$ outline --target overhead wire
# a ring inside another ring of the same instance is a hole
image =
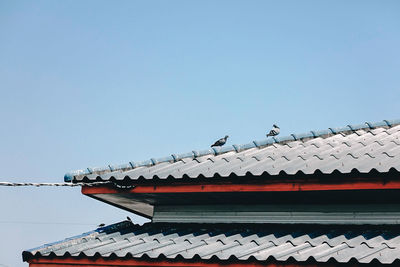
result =
[[[106,184],[110,184],[112,182],[107,181],[106,182],[102,182],[82,183],[42,183],[22,182],[0,182],[0,186],[33,186],[37,187],[44,186],[65,186],[69,187],[84,186],[94,186]]]
[[[90,186],[107,185],[111,185],[118,188],[122,188],[126,189],[127,188],[132,188],[136,186],[130,185],[124,185],[111,181],[101,181],[99,182],[94,182],[86,183],[82,182],[76,183],[69,182],[71,183],[42,183],[22,182],[0,182],[0,186],[17,187],[29,186],[38,187],[47,187],[51,186],[58,187],[70,187],[85,186],[92,187]]]
[[[0,221],[0,224],[23,224],[40,225],[97,225],[93,223],[79,223],[71,222],[73,223],[65,222],[49,222],[31,221]]]

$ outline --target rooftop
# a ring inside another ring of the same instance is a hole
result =
[[[243,145],[235,145],[177,155],[136,163],[77,171],[66,175],[66,181],[78,182],[111,181],[111,183],[128,181],[128,187],[122,188],[108,185],[82,187],[82,193],[94,198],[152,219],[152,223],[141,226],[125,221],[23,252],[24,261],[43,258],[50,259],[95,259],[152,260],[161,262],[166,259],[176,262],[187,261],[227,261],[246,264],[250,262],[307,262],[370,263],[391,264],[400,260],[400,219],[398,191],[400,187],[400,120],[347,126],[342,128],[272,138]]]
[[[140,226],[126,221],[94,230],[90,232],[23,252],[24,261],[37,257],[46,257],[53,258],[57,257],[120,258],[139,258],[185,260],[197,259],[204,260],[214,259],[222,261],[230,260],[239,261],[260,261],[264,262],[268,260],[285,261],[290,259],[300,262],[310,261],[325,262],[332,260],[341,263],[346,263],[352,260],[361,263],[369,263],[375,261],[386,264],[390,264],[400,259],[400,227],[343,226],[283,225],[263,224],[259,225],[243,224],[177,224],[150,223]]]
[[[292,134],[288,136],[274,137],[241,145],[233,145],[199,151],[193,151],[182,154],[173,154],[167,157],[139,162],[132,162],[116,166],[111,165],[101,168],[89,168],[68,173],[64,177],[65,181],[84,182],[103,180],[128,180],[135,181],[155,179],[179,179],[183,178],[243,176],[247,174],[258,176],[265,174],[270,175],[288,174],[293,175],[300,173],[305,174],[312,174],[318,172],[325,174],[329,174],[333,172],[348,173],[355,171],[362,173],[368,173],[374,170],[383,173],[393,170],[400,173],[400,120],[385,120],[381,122],[345,126],[341,128],[331,128],[320,131],[312,131],[302,134]]]

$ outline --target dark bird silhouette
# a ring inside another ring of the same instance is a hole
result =
[[[219,146],[223,146],[226,142],[229,136],[227,134],[225,137],[218,140],[212,145],[210,146],[212,147]]]
[[[98,228],[104,227],[105,225],[106,224],[102,223],[98,225]]]
[[[273,126],[273,130],[272,128],[269,133],[266,135],[267,137],[272,136],[276,136],[280,133],[280,129],[275,123]]]
[[[130,217],[129,216],[125,217],[128,219],[126,220],[132,223],[132,221]]]

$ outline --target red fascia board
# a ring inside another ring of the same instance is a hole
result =
[[[86,195],[95,194],[132,193],[149,193],[153,194],[158,193],[192,193],[211,192],[215,193],[222,192],[282,192],[305,191],[323,191],[346,190],[371,190],[394,189],[400,189],[400,181],[392,181],[372,180],[365,181],[361,180],[357,180],[353,182],[347,181],[327,183],[315,182],[290,182],[254,184],[213,184],[209,183],[197,184],[181,184],[159,185],[137,185],[136,187],[129,189],[121,189],[104,186],[96,186],[94,187],[82,186],[82,193]]]
[[[200,261],[182,261],[160,260],[127,259],[115,259],[93,258],[37,258],[29,260],[29,267],[70,267],[74,266],[83,267],[92,267],[133,266],[148,267],[152,266],[159,267],[203,267],[322,267],[336,267],[342,265],[344,265],[353,267],[360,266],[356,264],[346,264],[324,263],[313,263],[301,262],[297,263],[289,262],[270,263],[260,262],[245,262],[224,261],[218,262],[212,261],[208,262]]]

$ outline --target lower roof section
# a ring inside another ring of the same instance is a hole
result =
[[[72,259],[85,261],[91,259],[131,261],[136,260],[150,261],[154,260],[195,261],[206,263],[214,262],[225,263],[243,263],[276,261],[280,263],[294,262],[301,263],[309,262],[320,263],[332,262],[345,263],[369,263],[392,264],[400,259],[400,226],[394,226],[304,225],[248,224],[220,224],[148,223],[140,227],[127,221],[111,225],[68,239],[23,252],[23,259],[31,263]]]

